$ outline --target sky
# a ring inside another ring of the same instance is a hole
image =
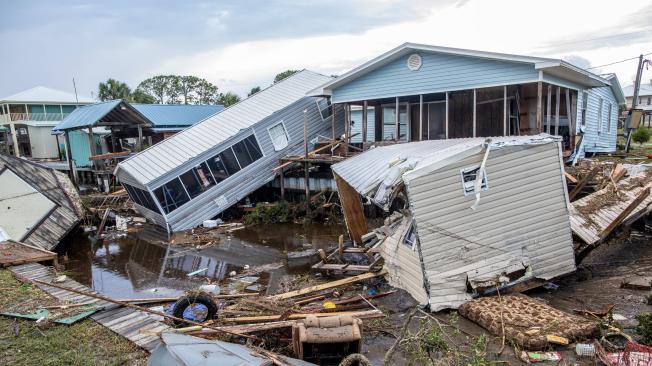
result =
[[[253,86],[269,86],[277,73],[287,69],[308,69],[328,75],[338,75],[405,42],[547,57],[560,58],[597,73],[615,72],[623,86],[630,85],[635,78],[637,59],[606,66],[602,65],[652,52],[652,2],[645,0],[612,1],[552,0],[541,2],[518,0],[360,0],[301,1],[297,0],[233,1],[206,1],[128,0],[98,1],[0,0],[0,98],[39,85],[73,92],[73,76],[80,95],[97,97],[97,83],[113,77],[135,88],[141,80],[160,74],[194,75],[207,79],[219,87],[222,92],[232,91],[244,97]],[[645,70],[643,80],[652,79],[652,70]]]

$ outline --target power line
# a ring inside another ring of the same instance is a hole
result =
[[[636,56],[634,57],[618,61],[612,62],[607,64],[596,66],[590,67],[586,69],[588,70],[603,67],[612,65],[628,61],[634,60],[639,58],[641,56]],[[652,54],[652,52],[648,53],[642,55],[644,56],[647,56]]]

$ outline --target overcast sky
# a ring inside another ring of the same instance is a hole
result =
[[[490,51],[563,58],[581,67],[598,66],[652,52],[652,3],[648,0],[630,0],[625,2],[550,0],[543,2],[516,0],[409,0],[362,0],[299,1],[295,0],[235,1],[168,1],[164,0],[68,1],[0,0],[0,98],[39,84],[72,92],[72,77],[76,80],[78,92],[87,96],[96,95],[97,84],[109,78],[125,81],[133,88],[145,78],[161,73],[190,74],[208,79],[224,91],[233,91],[244,96],[253,86],[268,86],[276,73],[289,68],[305,68],[326,74],[340,74],[379,54],[406,42],[413,42]],[[634,60],[591,70],[599,72],[616,72],[623,86],[631,84],[637,64]],[[646,81],[652,77],[652,69],[643,74]]]

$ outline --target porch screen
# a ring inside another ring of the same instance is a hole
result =
[[[282,121],[269,128],[268,131],[274,147],[275,151],[280,151],[288,146],[289,139]]]

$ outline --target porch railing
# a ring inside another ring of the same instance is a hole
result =
[[[62,121],[70,113],[11,113],[7,115],[0,116],[5,123],[12,121],[16,122],[23,121],[45,122],[56,121]]]

